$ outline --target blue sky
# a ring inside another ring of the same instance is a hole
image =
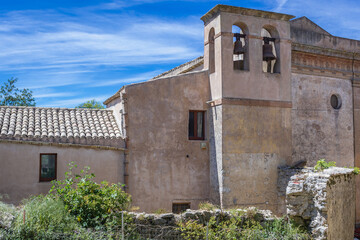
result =
[[[338,36],[360,40],[360,2],[356,0],[261,0],[239,1],[186,0],[182,1],[160,0],[136,0],[132,1],[112,0],[15,0],[9,1],[1,0],[0,21],[0,84],[13,76],[19,79],[17,86],[21,88],[30,88],[33,92],[38,106],[51,107],[72,107],[91,99],[102,101],[113,94],[125,84],[148,80],[154,76],[203,54],[203,23],[199,18],[217,4],[224,4],[292,14],[297,17],[306,16],[332,34]]]

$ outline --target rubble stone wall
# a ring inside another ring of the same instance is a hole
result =
[[[355,212],[355,175],[352,169],[340,168],[333,167],[320,172],[309,171],[309,169],[304,169],[291,177],[286,189],[286,195],[287,213],[289,217],[298,223],[307,227],[315,240],[322,240],[326,239],[331,240],[352,240],[354,234]]]

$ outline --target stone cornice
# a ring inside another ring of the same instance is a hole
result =
[[[292,50],[292,72],[295,73],[322,76],[330,77],[349,80],[360,80],[360,60],[354,58],[354,53],[350,58],[350,54],[348,57],[340,57],[333,54],[329,55],[316,54],[312,52],[298,51]]]
[[[354,52],[329,48],[320,47],[311,45],[307,45],[294,42],[292,42],[292,51],[306,52],[318,55],[323,55],[336,57],[352,59],[360,60],[360,53],[358,52]]]
[[[245,8],[218,4],[220,5],[217,5],[208,12],[203,16],[201,18],[204,22],[204,24],[206,24],[212,19],[219,15],[220,12],[224,12],[237,14],[251,16],[265,18],[276,20],[288,21],[296,16],[284,14],[272,12]]]

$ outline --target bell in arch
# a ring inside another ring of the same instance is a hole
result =
[[[263,61],[271,61],[276,59],[275,55],[273,53],[273,49],[271,44],[265,42],[263,46]]]
[[[243,54],[245,53],[245,49],[242,45],[242,43],[240,39],[241,38],[236,38],[236,40],[234,44],[233,54],[237,54],[238,55]]]

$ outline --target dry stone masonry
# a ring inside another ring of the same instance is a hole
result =
[[[333,167],[320,172],[315,172],[311,169],[297,170],[295,174],[291,177],[286,189],[286,193],[287,215],[298,223],[305,226],[312,234],[314,239],[319,240],[352,240],[354,232],[355,208],[355,175],[351,169]],[[288,169],[289,172],[294,172],[294,169]],[[286,171],[284,168],[282,171]]]

